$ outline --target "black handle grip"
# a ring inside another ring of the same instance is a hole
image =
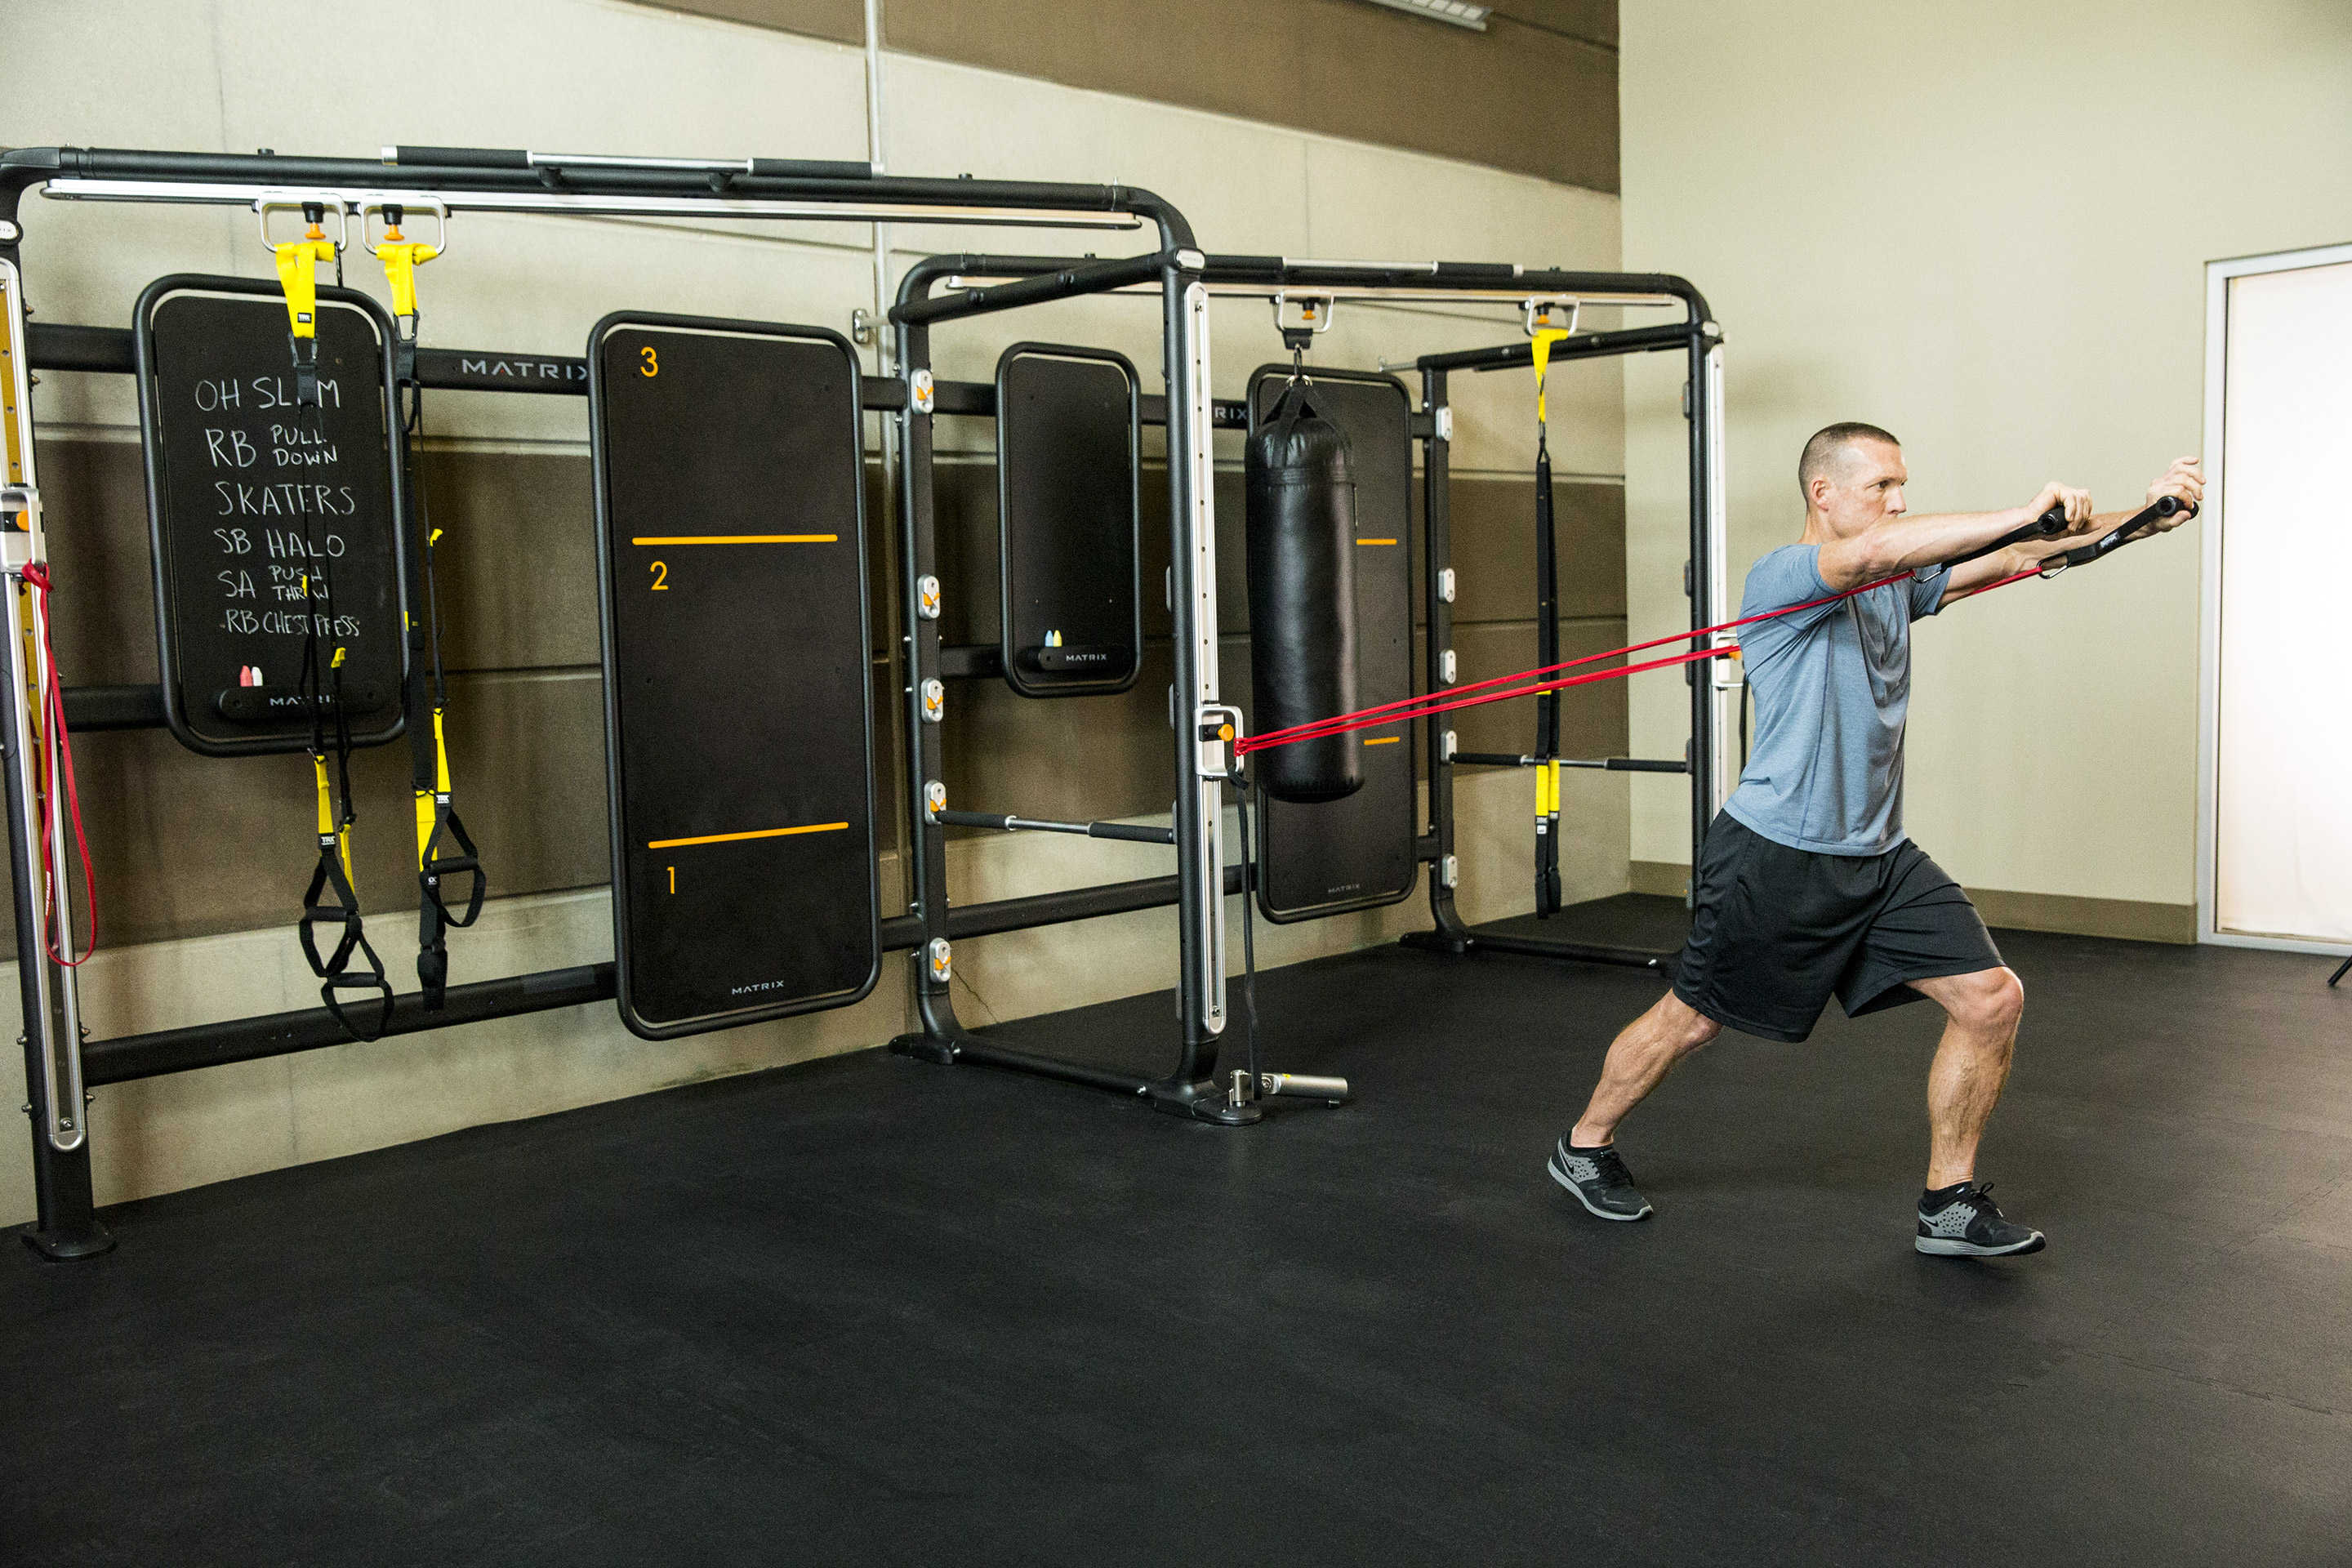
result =
[[[392,147],[390,162],[398,164],[417,164],[484,169],[527,170],[531,167],[527,150],[488,149],[404,144]]]
[[[2153,519],[2172,517],[2185,511],[2194,517],[2200,508],[2174,496],[2167,494],[2095,542],[2048,559],[2041,571],[2044,577],[2054,576],[2061,571],[2095,562],[2126,545],[2147,535],[2147,527]]]
[[[1955,567],[1997,552],[2018,543],[2056,536],[2065,531],[2067,525],[2063,505],[2054,505],[2032,521],[1974,550],[1942,563],[1947,568]]]
[[[866,180],[876,177],[871,163],[859,162],[765,158],[755,157],[750,160],[750,174],[757,177]]]

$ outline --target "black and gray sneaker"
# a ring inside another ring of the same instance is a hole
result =
[[[1546,1169],[1553,1180],[1574,1195],[1592,1215],[1610,1221],[1636,1221],[1651,1215],[1653,1208],[1637,1190],[1623,1162],[1611,1144],[1590,1150],[1572,1147],[1564,1134],[1559,1141]]]
[[[1941,1192],[1941,1200],[1931,1209],[1925,1195],[1919,1211],[1915,1246],[1919,1253],[1937,1256],[1994,1257],[2027,1254],[2042,1250],[2046,1244],[2043,1233],[2009,1220],[1989,1195],[1990,1184],[1969,1182]]]

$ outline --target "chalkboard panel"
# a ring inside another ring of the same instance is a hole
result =
[[[376,745],[399,737],[407,654],[403,616],[406,590],[400,435],[394,411],[393,326],[378,304],[358,291],[321,287],[317,319],[321,407],[296,409],[286,309],[275,283],[183,274],[158,279],[142,293],[136,308],[136,341],[164,713],[181,743],[207,755],[233,755],[303,750],[313,727],[299,685],[309,617],[320,616],[322,661],[339,640],[347,648],[341,688],[355,745]]]
[[[1416,766],[1412,726],[1364,731],[1363,787],[1341,800],[1307,805],[1261,797],[1259,908],[1270,921],[1287,923],[1398,902],[1412,891],[1417,879]],[[1359,704],[1369,707],[1412,697],[1413,579],[1411,549],[1412,458],[1410,397],[1402,383],[1389,375],[1319,369],[1312,372],[1317,410],[1347,434],[1356,486],[1358,673]],[[1254,421],[1268,413],[1291,374],[1288,365],[1267,365],[1252,374],[1248,395]]]
[[[1133,364],[1115,352],[1040,343],[1017,343],[1004,351],[996,370],[1003,664],[1007,682],[1018,694],[1038,698],[1115,693],[1129,689],[1139,672],[1139,406]]]
[[[587,344],[597,514],[620,1013],[634,1032],[659,1039],[851,1003],[873,988],[880,956],[864,534],[862,419],[857,366],[846,341],[820,329],[623,312],[599,321]]]

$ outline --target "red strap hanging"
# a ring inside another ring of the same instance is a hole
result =
[[[75,771],[63,700],[63,688],[51,641],[48,599],[51,583],[46,565],[35,563],[25,567],[24,581],[33,591],[36,624],[46,667],[38,697],[44,728],[55,740],[63,788],[60,800],[57,778],[47,776],[47,748],[41,748],[42,777],[40,805],[44,900],[44,941],[50,957],[65,968],[79,967],[95,952],[99,907],[78,796]],[[76,958],[63,951],[72,946],[69,928],[61,944],[54,918],[56,868],[49,859],[60,808],[69,815],[76,854],[81,864],[90,925],[90,946]]]

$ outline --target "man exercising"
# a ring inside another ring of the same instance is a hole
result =
[[[1695,876],[1692,927],[1670,993],[1615,1037],[1583,1116],[1559,1142],[1547,1168],[1594,1216],[1633,1222],[1653,1213],[1612,1143],[1620,1122],[1681,1060],[1730,1027],[1774,1040],[1804,1041],[1832,994],[1852,1017],[1928,997],[1948,1016],[1928,1078],[1929,1165],[1917,1212],[1916,1250],[1933,1255],[1986,1257],[2040,1251],[2043,1233],[2008,1219],[1974,1178],[1979,1141],[2009,1071],[2023,994],[1967,896],[1902,830],[1903,747],[1909,686],[1909,622],[2123,522],[2127,513],[2094,516],[2087,492],[2053,482],[2027,505],[2004,511],[1906,518],[1906,471],[1896,438],[1872,425],[1842,422],[1817,432],[1804,447],[1798,475],[1807,510],[1801,542],[1766,552],[1748,574],[1742,616],[1807,606],[1742,628],[1743,660],[1758,709],[1754,746],[1738,786],[1710,826]],[[2053,508],[2063,508],[2067,531],[1948,567],[1944,564],[2019,530]],[[2198,504],[2203,481],[2196,458],[2179,458],[2147,491]],[[1811,604],[1906,571],[1910,576],[1830,604]],[[2150,525],[2168,531],[2190,515],[2186,509]]]

